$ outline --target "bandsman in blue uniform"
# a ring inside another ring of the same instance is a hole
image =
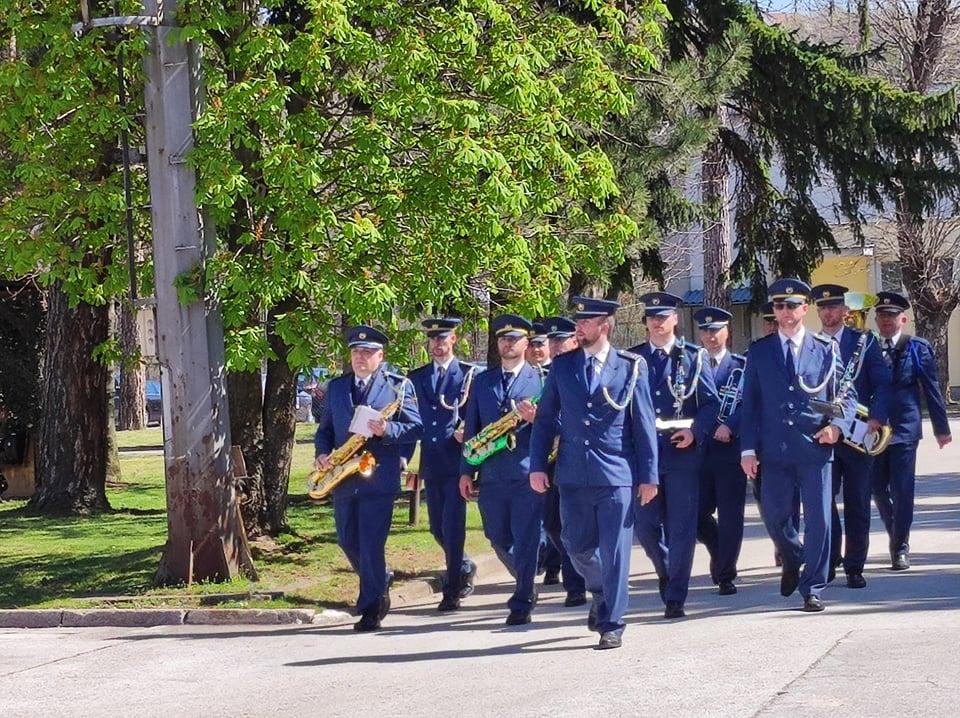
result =
[[[398,409],[387,416],[369,420],[368,429],[373,435],[365,441],[364,450],[371,452],[377,463],[372,476],[366,479],[356,475],[344,481],[333,490],[334,516],[339,544],[360,580],[360,587],[356,610],[361,619],[353,627],[360,632],[377,630],[390,607],[389,586],[392,579],[385,562],[385,546],[391,524],[394,502],[400,490],[401,459],[420,435],[422,427],[414,392],[407,378],[384,370],[382,366],[387,336],[372,327],[361,325],[347,330],[347,341],[350,351],[351,371],[330,381],[326,403],[315,436],[316,467],[322,470],[330,468],[329,455],[352,435],[349,429],[356,407],[363,405],[381,411],[399,399],[401,403]]]
[[[828,580],[833,580],[836,566],[843,565],[848,587],[858,589],[867,586],[863,574],[869,546],[873,457],[840,441],[835,448],[832,470],[831,515],[831,557]],[[872,333],[858,330],[845,324],[849,311],[845,298],[849,288],[836,284],[821,284],[812,288],[811,296],[816,306],[821,324],[821,333],[837,343],[844,368],[844,376],[854,381],[859,403],[867,407],[869,414],[867,424],[871,432],[878,432],[887,422],[891,374],[883,359],[878,342]],[[836,498],[841,489],[843,498],[843,524],[842,529]],[[845,547],[840,548],[845,536]]]
[[[777,332],[779,327],[773,308],[773,301],[766,301],[761,308],[761,315],[763,336],[768,336]],[[763,518],[763,510],[761,500],[762,468],[758,466],[757,473],[752,483],[752,492],[762,520]],[[799,534],[800,528],[800,522],[799,509],[800,503],[799,488],[795,495],[795,507],[793,523],[795,529]],[[775,566],[781,567],[782,563],[778,549],[775,546],[774,557]]]
[[[642,505],[651,502],[657,494],[657,451],[653,414],[644,361],[634,354],[615,349],[610,342],[617,302],[575,296],[576,335],[581,349],[556,355],[541,398],[531,438],[530,485],[540,494],[550,489],[549,460],[556,436],[560,439],[554,479],[560,493],[562,542],[594,598],[587,620],[588,628],[601,634],[597,649],[620,648],[627,606],[634,496]]]
[[[909,539],[913,516],[917,445],[922,435],[921,392],[925,398],[937,443],[942,450],[952,439],[933,352],[927,340],[904,333],[909,302],[905,296],[892,292],[879,292],[875,312],[875,318],[881,341],[881,351],[892,373],[892,387],[889,402],[889,417],[893,432],[890,445],[873,463],[873,497],[888,534],[891,566],[895,570],[907,570],[910,566]]]
[[[741,466],[749,479],[755,478],[758,465],[763,467],[762,501],[764,522],[782,558],[781,594],[786,597],[800,589],[805,611],[818,612],[824,609],[821,594],[827,583],[830,554],[830,526],[831,462],[834,446],[849,429],[856,410],[856,393],[852,386],[846,396],[838,396],[837,389],[843,370],[841,356],[829,338],[805,330],[803,318],[809,309],[810,286],[795,278],[777,279],[768,289],[779,324],[778,332],[752,343],[746,365],[741,413]],[[802,545],[793,520],[795,495],[799,488],[805,528]]]
[[[682,618],[688,592],[698,526],[700,472],[707,444],[715,432],[719,403],[710,363],[703,349],[676,336],[677,310],[682,302],[681,297],[665,292],[653,292],[642,296],[648,341],[629,350],[643,358],[649,367],[648,380],[658,426],[658,467],[661,495],[647,506],[638,506],[635,525],[637,539],[652,562],[659,577],[666,618]]]
[[[473,593],[476,565],[464,552],[466,517],[466,504],[459,490],[460,465],[463,435],[462,416],[476,369],[473,365],[459,360],[454,353],[460,319],[440,317],[425,320],[421,323],[428,338],[428,346],[431,362],[411,372],[409,377],[416,391],[423,427],[420,455],[420,475],[425,483],[426,496],[431,533],[443,549],[446,569],[438,611],[454,611],[460,607],[460,600]]]
[[[562,584],[566,594],[564,606],[575,607],[586,605],[586,589],[583,577],[576,571],[562,542],[562,522],[560,512],[559,492],[553,480],[553,470],[550,474],[551,485],[545,495],[544,528],[548,541],[548,546],[544,584],[556,583],[553,576],[562,577]],[[541,366],[548,373],[554,357],[558,355],[578,348],[575,322],[565,317],[550,317],[542,321],[542,329],[548,340],[548,350],[551,363]],[[554,570],[558,570],[558,574],[551,575]]]
[[[707,352],[720,399],[716,428],[707,443],[700,481],[699,515],[697,537],[710,553],[711,578],[718,586],[720,595],[736,594],[737,563],[742,545],[747,482],[740,465],[739,431],[740,405],[745,358],[728,350],[729,325],[733,315],[721,308],[707,306],[695,312],[693,317],[699,328],[700,340]]]
[[[474,484],[477,467],[463,458],[461,462],[460,492],[466,500],[477,499],[485,533],[499,558],[515,579],[515,589],[508,602],[509,614],[506,620],[507,625],[522,625],[530,622],[537,595],[535,586],[542,528],[543,497],[531,489],[528,481],[530,425],[536,413],[536,406],[531,400],[539,396],[542,389],[541,373],[527,363],[524,358],[532,325],[530,321],[517,315],[507,314],[493,319],[490,330],[495,333],[501,365],[478,374],[465,409],[465,448],[484,428],[516,411],[521,421],[513,432],[513,447],[494,452],[479,465],[479,481]]]

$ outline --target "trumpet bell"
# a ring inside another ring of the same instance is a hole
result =
[[[357,473],[364,478],[370,478],[375,470],[377,465],[376,459],[371,452],[364,452],[357,461]]]

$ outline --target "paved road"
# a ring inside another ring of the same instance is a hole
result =
[[[569,715],[825,716],[960,716],[960,445],[939,452],[928,441],[923,447],[917,518],[913,535],[914,569],[900,573],[889,572],[882,529],[875,518],[866,590],[847,590],[841,582],[826,591],[827,612],[811,615],[798,611],[799,598],[781,599],[770,546],[751,504],[739,595],[720,598],[706,578],[705,552],[699,549],[686,621],[665,622],[646,558],[635,549],[632,598],[622,650],[595,652],[596,635],[587,632],[584,609],[564,609],[560,591],[546,589],[531,626],[505,628],[506,578],[489,576],[459,614],[438,616],[433,602],[396,609],[378,635],[357,635],[348,627],[175,627],[148,629],[53,629],[0,631],[0,715],[7,717],[66,715],[205,716],[321,715],[326,716]]]

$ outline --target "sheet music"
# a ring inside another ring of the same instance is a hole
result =
[[[355,411],[348,430],[353,433],[361,435],[369,439],[373,434],[368,425],[368,421],[372,419],[377,419],[381,417],[380,411],[365,405],[360,405],[355,407]]]

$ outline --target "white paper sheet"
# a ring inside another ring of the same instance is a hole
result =
[[[372,419],[376,419],[381,417],[381,412],[366,405],[355,406],[355,411],[348,430],[353,433],[369,438],[374,435],[368,426],[368,421]]]

